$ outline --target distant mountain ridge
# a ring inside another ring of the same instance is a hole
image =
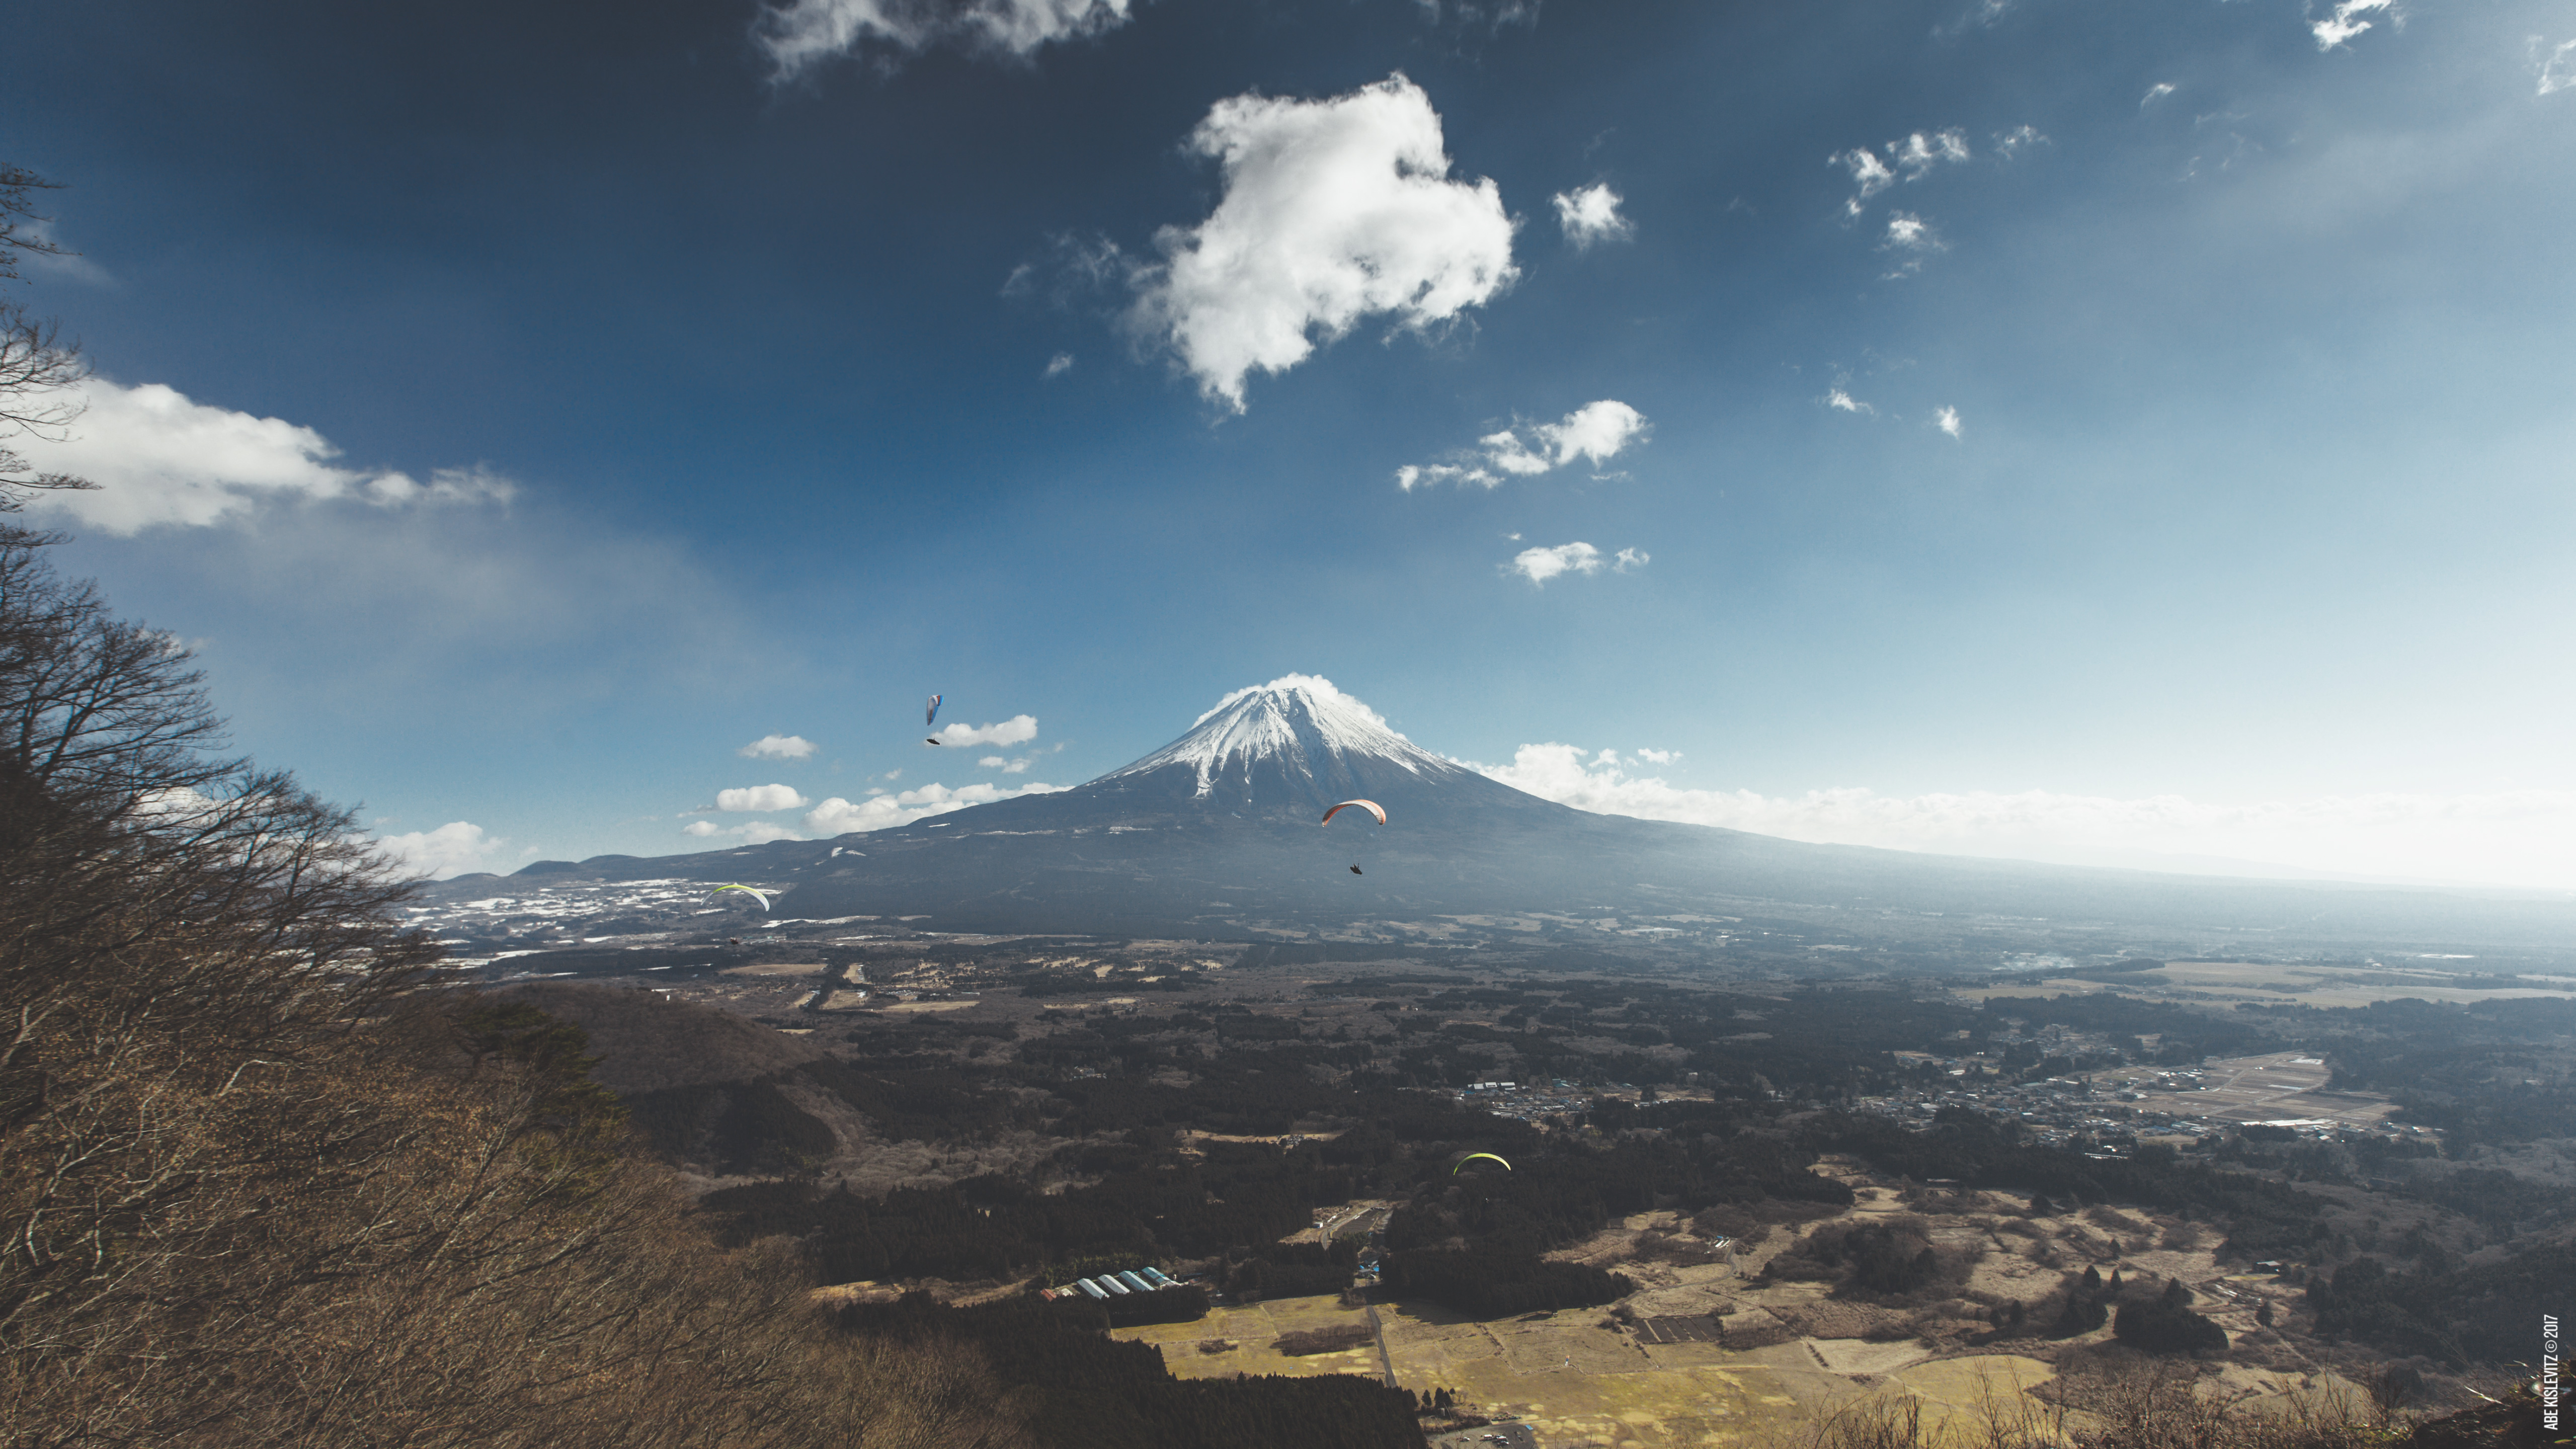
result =
[[[579,863],[537,862],[522,873],[542,877],[756,879],[792,886],[777,913],[811,919],[861,915],[917,918],[916,927],[948,931],[1061,932],[1247,939],[1531,912],[1611,913],[1634,918],[1740,915],[1776,906],[1837,913],[1880,936],[1960,939],[1970,917],[2164,933],[2302,931],[2311,939],[2361,937],[2458,944],[2486,941],[2563,954],[2576,946],[2576,902],[2463,893],[2183,876],[1802,843],[1733,830],[1584,812],[1519,791],[1415,744],[1328,680],[1296,674],[1227,695],[1173,742],[1075,788],[980,805],[874,832],[673,857],[600,857]],[[1370,798],[1388,811],[1386,828],[1316,824],[1335,800]]]

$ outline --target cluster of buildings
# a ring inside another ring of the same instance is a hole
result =
[[[1042,1296],[1051,1300],[1079,1295],[1101,1301],[1181,1286],[1180,1280],[1173,1279],[1154,1266],[1148,1265],[1137,1269],[1116,1271],[1080,1278],[1064,1286],[1042,1290]]]

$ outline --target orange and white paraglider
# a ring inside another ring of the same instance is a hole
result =
[[[1335,816],[1345,811],[1356,810],[1372,818],[1377,826],[1382,827],[1387,823],[1387,815],[1383,807],[1373,801],[1365,799],[1352,799],[1333,804],[1322,817],[1318,825],[1329,826]],[[1359,864],[1351,864],[1348,868],[1353,875],[1364,874]]]

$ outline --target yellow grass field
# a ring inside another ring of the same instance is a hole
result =
[[[1883,1387],[1920,1398],[1934,1423],[1977,1409],[1986,1393],[2006,1400],[2049,1379],[2053,1370],[2036,1360],[2000,1355],[1929,1362],[1918,1345],[1808,1339],[1742,1352],[1704,1343],[1646,1344],[1600,1324],[1604,1311],[1591,1308],[1496,1322],[1466,1320],[1430,1305],[1392,1304],[1377,1309],[1397,1384],[1417,1392],[1444,1387],[1490,1416],[1516,1416],[1532,1425],[1543,1445],[1630,1449],[1744,1444],[1788,1437],[1797,1426]],[[1382,1378],[1383,1366],[1375,1343],[1336,1353],[1287,1358],[1272,1346],[1285,1332],[1367,1322],[1367,1312],[1326,1295],[1214,1310],[1199,1322],[1116,1331],[1118,1338],[1157,1344],[1175,1376],[1355,1374]]]

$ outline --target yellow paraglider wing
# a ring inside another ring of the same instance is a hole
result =
[[[1507,1171],[1512,1170],[1512,1165],[1506,1160],[1495,1154],[1488,1152],[1479,1152],[1465,1155],[1453,1169],[1453,1176],[1469,1162],[1479,1159],[1491,1160],[1498,1163]]]
[[[768,893],[758,888],[737,884],[727,884],[716,888],[712,893],[723,893],[729,891],[739,891],[750,895],[759,902],[763,910],[767,911],[770,905]]]

